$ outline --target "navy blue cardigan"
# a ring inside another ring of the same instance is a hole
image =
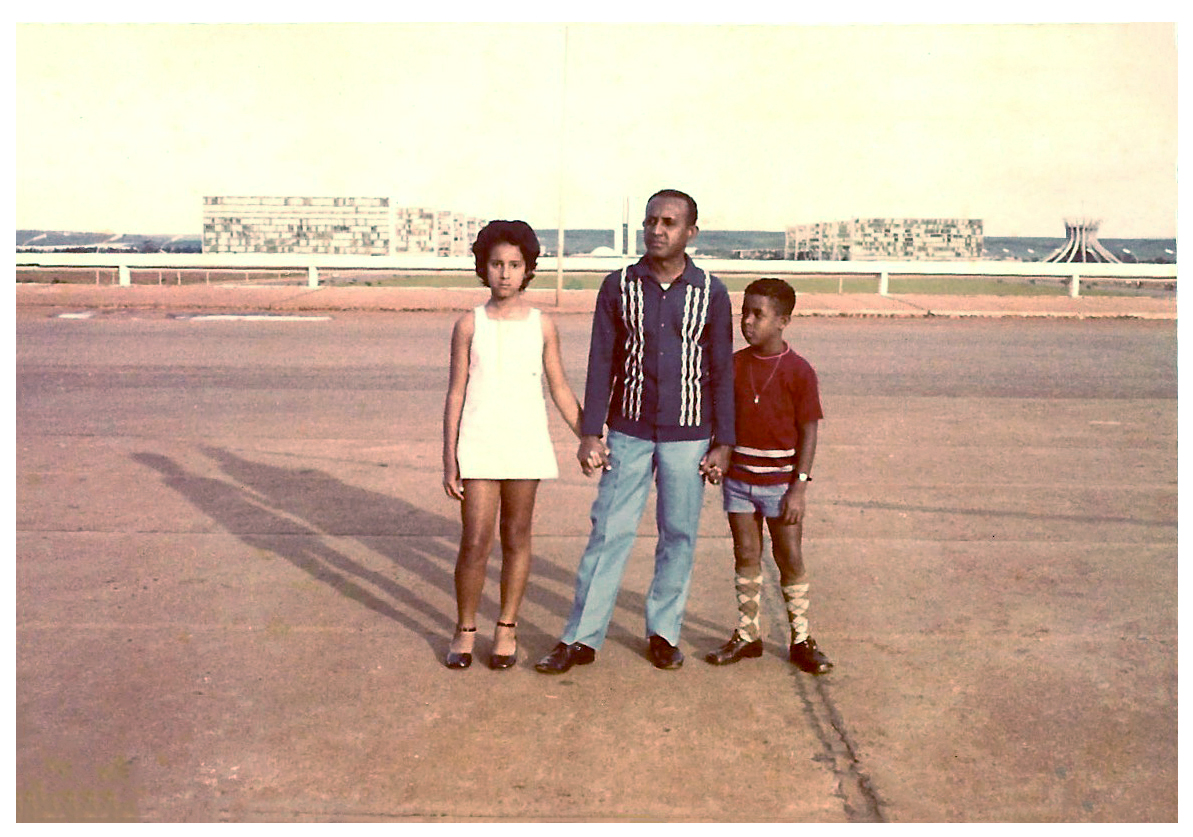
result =
[[[724,283],[686,259],[685,270],[666,292],[653,280],[644,260],[606,276],[599,291],[593,318],[582,426],[583,435],[601,435],[606,421],[611,430],[654,441],[677,441],[713,438],[716,444],[734,445],[733,332],[732,306]]]

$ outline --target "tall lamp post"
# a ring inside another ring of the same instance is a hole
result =
[[[560,307],[563,283],[564,233],[564,194],[566,131],[566,105],[568,54],[568,28],[566,23],[563,28],[563,61],[560,108],[560,121],[559,180],[558,184],[559,194],[557,240],[556,299],[556,307]]]

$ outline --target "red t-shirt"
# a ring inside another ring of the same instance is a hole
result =
[[[736,443],[727,477],[758,485],[788,484],[793,479],[798,459],[798,424],[823,419],[816,373],[807,361],[785,345],[783,354],[759,358],[750,346],[734,353],[734,368]]]

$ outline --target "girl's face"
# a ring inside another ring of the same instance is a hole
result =
[[[487,264],[487,282],[493,298],[509,298],[521,292],[526,273],[526,263],[520,248],[510,243],[500,242],[491,247]]]

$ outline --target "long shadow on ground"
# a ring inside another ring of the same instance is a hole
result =
[[[315,468],[283,468],[252,461],[222,448],[206,447],[200,449],[218,464],[229,480],[191,474],[170,458],[156,453],[134,453],[131,459],[160,473],[165,483],[224,529],[251,547],[278,555],[339,593],[423,636],[436,656],[445,654],[456,617],[425,600],[415,589],[384,573],[360,564],[325,543],[325,537],[352,537],[441,592],[454,596],[454,569],[460,522],[427,511],[394,496],[352,486]],[[558,623],[544,628],[520,619],[521,637],[552,645],[570,610],[574,572],[536,554],[524,599],[559,617]],[[484,618],[495,620],[499,612],[500,554],[491,559],[481,611]],[[725,626],[689,617],[685,627],[698,632],[696,643],[716,643]],[[614,621],[608,639],[644,652],[645,639]],[[640,615],[646,603],[643,593],[623,590],[618,603]],[[570,592],[566,597],[544,584],[545,580]],[[524,655],[537,656],[539,649],[526,647]]]

